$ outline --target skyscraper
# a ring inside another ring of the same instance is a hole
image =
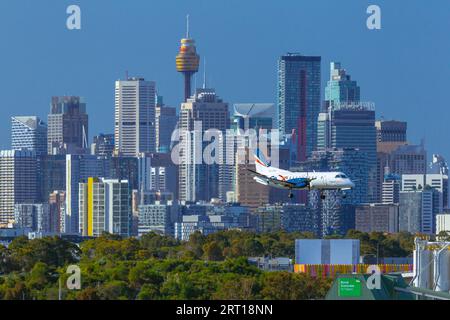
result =
[[[48,203],[21,203],[19,204],[15,204],[15,208],[14,217],[15,225],[20,228],[28,228],[36,232],[50,232],[50,211]]]
[[[378,201],[382,200],[383,187],[384,183],[384,177],[386,173],[391,171],[390,162],[391,156],[393,151],[402,146],[407,144],[407,122],[380,120],[375,123],[377,135],[377,168],[376,170],[377,178],[376,197]]]
[[[116,81],[115,86],[115,152],[123,156],[129,156],[134,157],[143,152],[155,152],[155,104],[156,100],[155,91],[155,82],[151,81],[146,81],[142,78],[129,78],[125,80]]]
[[[326,110],[318,116],[318,150],[326,150],[330,148],[354,148],[367,154],[368,167],[369,173],[368,181],[369,185],[368,192],[368,200],[372,202],[377,200],[377,174],[376,170],[377,158],[377,153],[374,103],[360,102],[360,89],[356,81],[352,81],[351,78],[341,66],[340,63],[331,63],[330,79],[326,88]]]
[[[400,192],[399,213],[399,231],[404,231],[412,233],[417,233],[434,234],[436,225],[436,215],[443,211],[439,211],[439,204],[441,195],[438,191],[431,188],[424,188],[424,189],[412,191],[404,191]]]
[[[222,134],[222,140],[226,130],[229,126],[229,117],[228,104],[218,97],[214,89],[197,89],[196,94],[186,102],[181,105],[179,129],[180,129],[180,160],[179,173],[179,196],[181,201],[198,201],[203,200],[208,201],[212,198],[218,197],[219,169],[219,165],[214,160],[212,164],[207,164],[203,158],[203,150],[210,142],[203,141],[203,137],[206,131],[219,135]]]
[[[79,188],[80,227],[80,233],[84,236],[92,236],[96,237],[101,236],[103,232],[119,235],[128,238],[131,234],[131,191],[127,180],[116,180],[100,179],[89,177],[86,183],[80,183]]]
[[[97,136],[94,136],[93,141],[91,145],[91,154],[93,155],[104,156],[112,156],[114,152],[114,134],[101,134]]]
[[[64,228],[63,233],[77,234],[80,232],[79,227],[79,183],[86,182],[88,177],[110,177],[110,162],[108,158],[89,155],[66,155],[66,185],[65,189],[66,193],[65,198],[66,202]]]
[[[419,145],[402,145],[393,151],[391,153],[389,159],[390,159],[389,164],[390,171],[398,175],[409,174],[426,174],[427,170],[427,153],[423,144]]]
[[[170,151],[171,140],[172,134],[176,128],[178,121],[178,117],[176,113],[176,108],[172,107],[166,106],[162,103],[162,97],[158,97],[159,99],[158,104],[156,107],[155,123],[156,139],[156,151],[162,153],[166,153]]]
[[[20,203],[33,203],[37,201],[37,178],[36,157],[34,151],[16,150],[5,150],[0,152],[0,224],[6,224],[14,220],[14,205]]]
[[[279,129],[281,133],[291,134],[293,129],[297,131],[298,142],[297,145],[298,150],[297,155],[298,161],[304,161],[316,147],[317,125],[317,121],[320,110],[321,102],[321,57],[308,56],[304,56],[294,53],[289,53],[280,58],[278,62],[278,115]]]
[[[62,233],[65,228],[64,224],[65,220],[65,199],[66,195],[65,191],[60,191],[56,190],[49,195],[50,216],[50,232],[58,233]]]
[[[36,155],[43,155],[47,154],[47,125],[36,116],[15,116],[11,118],[11,146],[12,150],[17,150],[26,149],[31,151],[35,151]]]
[[[354,228],[354,222],[355,205],[365,203],[367,203],[369,167],[367,159],[367,154],[355,148],[344,148],[340,149],[332,149],[317,151],[314,152],[304,167],[300,168],[302,172],[306,170],[344,172],[354,181],[358,181],[355,188],[352,191],[346,192],[345,200],[340,192],[332,190],[324,191],[325,199],[320,199],[320,192],[316,191],[309,192],[308,197],[308,201],[312,214],[316,215],[317,226],[318,234],[323,236],[336,233],[344,234],[350,229]]]
[[[254,141],[255,135],[261,135],[261,129],[267,130],[267,134],[277,125],[275,104],[267,103],[250,103],[246,104],[235,104],[233,108],[232,123],[232,128],[235,132],[238,143],[234,144],[235,164],[229,168],[232,174],[228,180],[229,190],[233,190],[237,201],[242,204],[254,208],[269,203],[269,196],[272,189],[255,182],[254,176],[248,169],[255,170],[254,159],[252,154],[255,148]]]
[[[88,115],[86,112],[86,104],[82,98],[73,96],[64,96],[62,97],[53,97],[52,100],[50,113],[48,116],[48,132],[47,136],[48,146],[48,153],[53,155],[58,154],[66,154],[70,153],[75,154],[84,153],[88,145]]]
[[[327,84],[325,91],[325,100],[331,103],[338,102],[336,103],[347,102],[360,102],[360,87],[358,86],[356,81],[351,80],[351,76],[346,73],[346,70],[341,67],[341,63],[337,62],[331,62],[330,67],[330,78]]]
[[[187,30],[186,37],[181,40],[181,45],[180,50],[176,58],[176,63],[177,71],[183,74],[184,78],[184,103],[191,97],[191,81],[192,75],[198,72],[200,60],[200,58],[196,51],[195,40],[190,38],[189,29],[189,16],[187,16]]]

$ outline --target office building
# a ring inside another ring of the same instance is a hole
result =
[[[355,207],[355,229],[359,231],[368,233],[372,232],[393,233],[397,233],[399,229],[398,222],[399,224],[399,208],[398,204],[367,204],[361,205]]]
[[[242,152],[236,153],[236,167],[235,165],[236,173],[235,175],[236,179],[235,189],[236,195],[236,200],[243,205],[253,209],[255,209],[268,203],[270,198],[270,187],[257,183],[254,179],[255,175],[248,170],[256,171],[253,153],[249,148],[244,148]]]
[[[111,177],[110,164],[109,160],[104,157],[99,157],[91,155],[66,155],[66,185],[64,189],[66,192],[66,205],[65,209],[66,213],[66,218],[64,222],[65,229],[61,232],[65,233],[76,234],[80,233],[79,218],[79,183],[86,182],[88,178],[93,176],[98,177]]]
[[[382,203],[385,204],[398,204],[399,202],[399,196],[401,189],[401,180],[400,176],[393,174],[389,174],[385,175],[384,180],[382,186]]]
[[[377,135],[377,167],[376,175],[377,179],[376,192],[376,201],[380,201],[383,202],[382,195],[383,191],[384,177],[387,173],[391,173],[391,153],[401,146],[407,145],[407,123],[393,120],[377,120],[375,124]]]
[[[448,166],[446,159],[442,156],[437,154],[433,154],[432,159],[432,161],[428,169],[428,173],[431,174],[442,174],[448,176],[449,171]]]
[[[318,127],[320,129],[318,142],[322,144],[318,146],[318,150],[326,150],[332,148],[354,148],[359,150],[359,152],[366,154],[368,166],[368,197],[371,202],[376,196],[376,166],[377,162],[376,143],[376,135],[374,123],[375,119],[375,114],[374,107],[370,103],[340,104],[334,103],[329,109],[328,113],[324,113],[319,116]]]
[[[132,220],[131,205],[131,191],[127,180],[100,179],[89,177],[86,183],[80,183],[79,188],[80,235],[96,237],[100,236],[105,232],[125,237],[129,237],[131,233]]]
[[[234,104],[233,109],[231,127],[234,133],[233,137],[226,137],[230,139],[235,139],[235,143],[231,144],[233,147],[226,150],[228,154],[234,154],[234,162],[232,165],[222,166],[220,178],[220,198],[225,200],[227,192],[233,192],[237,201],[255,208],[263,204],[268,203],[268,196],[270,189],[258,184],[253,180],[253,176],[247,169],[251,169],[255,170],[252,150],[256,150],[256,140],[263,135],[269,136],[271,132],[278,124],[276,120],[276,109],[274,104],[266,103],[250,103],[246,104]],[[270,140],[267,147],[270,148]]]
[[[4,150],[0,152],[0,224],[4,225],[14,220],[14,205],[20,203],[33,203],[38,200],[37,179],[37,170],[36,157],[34,151],[18,150]]]
[[[154,204],[142,205],[139,206],[139,214],[138,235],[141,236],[144,234],[151,232],[155,232],[160,234],[175,237],[175,223],[179,221],[180,213],[179,206],[175,203],[171,201],[163,202],[156,201]]]
[[[66,202],[66,191],[61,191],[56,190],[50,194],[48,204],[49,202],[49,213],[50,217],[49,220],[49,224],[50,232],[56,233],[58,234],[62,233],[65,229],[65,222],[66,216],[65,212]]]
[[[219,194],[219,163],[221,159],[212,157],[207,159],[203,158],[205,148],[212,142],[205,142],[203,138],[206,131],[211,135],[219,137],[218,149],[223,147],[223,138],[230,122],[229,117],[228,104],[218,97],[214,89],[197,89],[196,94],[181,105],[179,129],[180,129],[179,156],[180,156],[179,177],[179,196],[181,201],[208,201],[213,198],[217,198]]]
[[[291,134],[294,129],[297,133],[297,161],[304,161],[316,147],[317,125],[317,121],[320,110],[321,102],[321,57],[313,56],[305,56],[295,53],[290,53],[281,56],[278,62],[278,128],[282,134]]]
[[[48,127],[47,142],[48,153],[53,155],[60,154],[76,154],[85,153],[88,145],[88,139],[89,135],[88,128],[88,115],[86,112],[86,104],[82,97],[68,96],[64,96],[62,97],[53,97],[52,99],[50,113],[48,116]]]
[[[308,232],[317,233],[317,221],[314,220],[314,217],[307,206],[303,204],[277,204],[273,205],[267,205],[260,207],[254,212],[257,217],[257,232],[266,233],[282,231],[289,232]]]
[[[19,228],[28,228],[34,232],[50,232],[50,213],[49,204],[45,203],[34,203],[36,204],[28,203],[21,203],[19,204],[15,204],[14,211],[14,216],[15,226]]]
[[[418,174],[414,175],[408,174],[403,174],[402,177],[402,191],[411,191],[425,189],[426,187],[430,187],[437,190],[442,194],[441,199],[439,205],[442,208],[448,208],[449,190],[449,181],[447,175],[439,174]]]
[[[413,191],[404,191],[400,192],[399,213],[399,231],[404,231],[412,233],[434,234],[436,229],[436,215],[442,212],[442,208],[440,205],[441,193],[435,189],[425,188],[425,189]]]
[[[389,154],[400,146],[407,144],[407,124],[406,122],[391,120],[379,120],[375,122],[377,138],[377,151],[380,152]]]
[[[120,80],[115,82],[115,130],[114,134],[115,148],[115,152],[119,155],[129,157],[135,157],[140,153],[150,152],[155,152],[155,105],[156,101],[155,82],[151,81],[146,81],[142,78],[129,78],[126,80]]]
[[[38,194],[38,201],[43,203],[48,201],[49,196],[53,191],[58,190],[65,190],[66,186],[66,155],[45,155],[37,157],[37,172],[38,180],[37,178]]]
[[[337,62],[330,62],[330,78],[325,89],[325,101],[331,103],[329,104],[347,102],[345,103],[354,102],[360,102],[360,87],[358,86],[356,81],[351,80],[351,76],[347,74],[346,70],[341,67],[341,63]]]
[[[345,199],[342,192],[334,190],[327,190],[322,192],[326,199],[321,199],[319,190],[308,192],[308,202],[311,213],[316,216],[316,221],[319,221],[319,235],[324,236],[332,234],[346,234],[348,230],[354,229],[354,223],[355,205],[366,203],[368,202],[368,179],[369,173],[367,157],[366,153],[354,148],[345,148],[343,149],[331,149],[313,152],[307,162],[296,168],[293,168],[294,171],[311,171],[322,172],[326,171],[343,172],[354,181],[358,181],[354,189],[350,191],[345,191]]]
[[[450,214],[448,210],[445,211],[437,215],[436,216],[436,235],[438,235],[441,233],[445,232],[449,234],[450,234]]]
[[[37,156],[47,154],[47,125],[41,120],[36,116],[15,116],[11,118],[11,150],[19,150],[26,149],[24,150],[34,151]]]
[[[114,141],[114,135],[112,134],[101,134],[97,136],[94,136],[93,141],[91,145],[91,153],[92,155],[103,156],[112,156],[114,153],[115,144]]]
[[[178,116],[176,112],[176,108],[163,105],[162,97],[158,96],[158,103],[155,110],[155,121],[156,143],[156,151],[160,153],[169,153],[171,149],[171,141],[172,135],[177,126],[178,120]]]
[[[427,174],[427,153],[423,144],[419,145],[402,145],[393,151],[390,156],[390,165],[389,165],[391,173],[394,173],[398,175],[411,174]]]

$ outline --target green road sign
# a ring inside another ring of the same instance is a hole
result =
[[[362,294],[361,289],[361,282],[359,279],[351,278],[340,278],[338,282],[338,296],[341,297],[361,297]]]

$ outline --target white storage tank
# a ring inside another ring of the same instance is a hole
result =
[[[450,288],[450,253],[448,249],[444,248],[444,250],[438,249],[434,251],[434,285],[436,291],[445,292],[449,292]]]

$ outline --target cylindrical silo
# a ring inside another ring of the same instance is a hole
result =
[[[439,249],[434,251],[434,286],[436,291],[447,292],[450,290],[450,254],[449,249],[445,248],[443,250]]]

